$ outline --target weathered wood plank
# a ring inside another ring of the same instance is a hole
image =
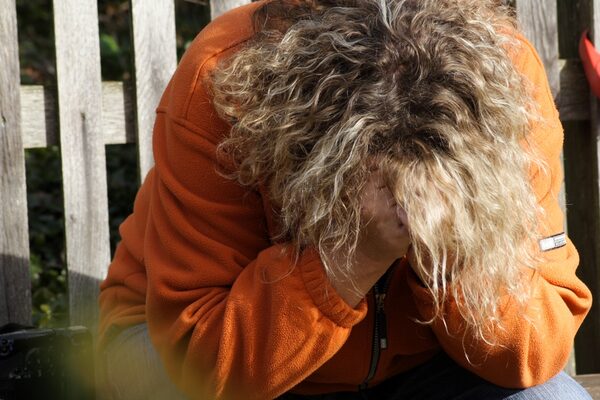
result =
[[[559,62],[560,91],[556,97],[557,104],[560,114],[561,121],[581,121],[590,119],[590,114],[589,99],[590,91],[581,63],[579,59],[559,60]]]
[[[137,135],[140,169],[140,178],[144,178],[148,171],[154,163],[152,152],[152,134],[155,118],[155,110],[162,94],[177,65],[174,0],[155,0],[151,2],[140,0],[131,0],[131,9],[133,36],[136,116],[137,124]]]
[[[45,87],[37,85],[22,85],[20,90],[21,94],[21,112],[23,143],[25,148],[41,148],[58,144],[58,122],[55,90]]]
[[[102,95],[97,4],[96,0],[54,0],[54,27],[56,43],[56,54],[58,97],[65,219],[69,287],[70,319],[71,324],[82,324],[94,330],[97,322],[97,297],[99,290],[99,281],[105,278],[110,258],[105,150],[101,122]]]
[[[571,230],[571,235],[580,252],[580,263],[578,274],[591,290],[597,300],[600,296],[600,184],[599,175],[600,167],[598,154],[600,150],[600,109],[596,97],[590,97],[591,125],[579,127],[567,133],[573,137],[567,137],[571,159],[566,169],[570,170],[567,183],[571,188],[568,193],[571,206],[570,211],[574,217],[569,219]],[[600,373],[600,308],[597,301],[595,301],[576,338],[577,360],[577,373]],[[593,10],[591,17],[590,25],[596,28],[593,33],[592,38],[595,44],[600,44],[600,0],[592,0]],[[578,46],[576,41],[573,46]]]
[[[102,82],[102,131],[104,139],[104,144],[117,144],[136,143],[135,120],[133,102],[133,88],[129,82]]]
[[[10,322],[29,324],[31,320],[31,301],[29,269],[29,254],[26,187],[24,156],[20,123],[19,59],[18,50],[16,4],[14,0],[0,0],[0,82],[0,205],[0,278],[0,325]]]
[[[45,147],[58,144],[58,124],[56,100],[56,89],[34,85],[21,85],[21,117],[23,144],[25,148]],[[128,82],[102,82],[102,131],[105,144],[136,143],[135,122],[133,104],[133,89]],[[559,60],[560,78],[560,90],[557,96],[557,103],[562,121],[576,121],[589,120],[590,115],[588,94],[589,90],[580,61],[577,59]]]
[[[517,15],[521,29],[526,37],[533,43],[544,64],[552,92],[556,96],[559,90],[558,41],[558,32],[557,7],[556,0],[518,0],[516,4]]]
[[[210,1],[211,13],[211,20],[216,18],[225,12],[233,8],[238,7],[251,2],[251,0],[220,0],[216,1]]]
[[[21,109],[23,144],[26,149],[58,145],[58,127],[56,89],[34,85],[21,85]],[[133,113],[132,86],[127,82],[109,82],[102,82],[102,132],[105,144],[116,144],[135,143],[135,121]]]
[[[557,4],[559,28],[560,86],[561,90],[557,98],[562,121],[581,121],[590,119],[589,94],[589,87],[586,80],[579,60],[578,43],[581,32],[589,27],[592,7],[591,0],[557,0]]]
[[[579,59],[578,46],[578,41],[583,30],[589,28],[592,5],[590,0],[557,0],[558,9],[559,33],[559,52],[560,58],[567,59]]]
[[[598,239],[600,212],[598,205],[598,192],[596,184],[598,180],[598,170],[594,167],[598,163],[596,146],[597,142],[595,137],[591,133],[592,128],[589,121],[574,122],[563,122],[565,130],[565,143],[564,148],[565,160],[565,176],[569,205],[567,212],[569,223],[569,235],[579,252],[580,260],[577,274],[595,294],[597,299],[598,269],[600,252]],[[575,339],[575,347],[577,359],[577,373],[589,373],[598,372],[597,366],[600,347],[598,331],[599,327],[595,312],[597,306],[593,305],[590,313],[579,330]]]

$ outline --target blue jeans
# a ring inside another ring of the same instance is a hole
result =
[[[476,400],[482,399],[499,400],[591,400],[589,394],[576,382],[566,374],[562,372],[542,385],[520,390],[501,388],[480,378],[459,366],[444,353],[441,353],[428,362],[409,371],[391,378],[381,384],[360,393],[356,392],[335,393],[313,396],[304,396],[285,393],[279,400],[362,400],[366,399],[383,400]],[[150,340],[146,324],[140,324],[124,330],[108,344],[104,353],[107,383],[113,400],[181,400],[185,398],[170,380]]]
[[[121,332],[108,343],[103,353],[104,375],[108,392],[106,396],[113,400],[182,400],[187,399],[171,381],[149,337],[146,323],[130,327]]]

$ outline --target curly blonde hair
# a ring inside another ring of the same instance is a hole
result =
[[[265,184],[278,211],[281,227],[279,238],[291,241],[298,252],[310,245],[318,249],[331,279],[340,279],[340,273],[328,267],[330,251],[344,249],[348,256],[344,278],[351,277],[350,267],[361,229],[361,193],[369,172],[368,160],[377,160],[397,201],[407,211],[413,248],[436,308],[435,318],[443,318],[443,304],[454,297],[467,326],[479,337],[488,340],[501,319],[501,300],[506,294],[523,306],[531,293],[523,271],[536,266],[537,223],[540,211],[528,178],[532,163],[542,164],[526,146],[526,137],[536,116],[530,89],[511,61],[508,50],[519,44],[514,36],[515,18],[496,0],[274,0],[263,5],[255,15],[257,35],[216,70],[212,77],[214,104],[221,117],[232,125],[231,134],[220,144],[219,153],[234,160],[236,169],[233,175],[242,185]]]

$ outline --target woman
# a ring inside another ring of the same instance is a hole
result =
[[[562,131],[541,63],[504,8],[490,0],[273,0],[240,7],[216,20],[200,33],[182,60],[160,103],[154,133],[155,168],[149,173],[137,197],[133,213],[121,226],[122,240],[101,290],[101,346],[106,349],[107,372],[115,393],[122,398],[173,398],[175,391],[197,399],[339,398],[412,399],[472,398],[515,399],[589,399],[585,391],[560,371],[568,359],[574,335],[590,307],[591,294],[575,275],[579,256],[565,236],[557,196],[562,178],[559,159]],[[162,364],[178,388],[169,385]],[[147,374],[144,364],[156,368]]]

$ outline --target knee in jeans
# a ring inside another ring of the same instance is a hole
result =
[[[592,400],[590,396],[584,388],[565,373],[562,372],[545,383],[537,386],[526,389],[507,398],[511,400]]]

